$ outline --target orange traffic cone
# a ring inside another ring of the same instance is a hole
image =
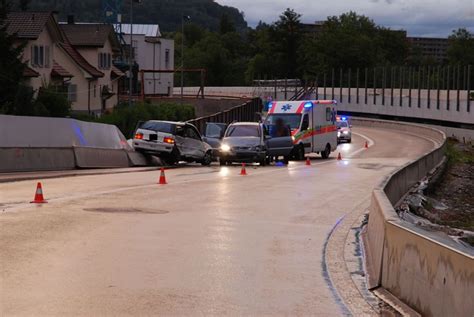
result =
[[[38,182],[37,185],[36,191],[35,193],[34,200],[29,203],[47,203],[43,196],[42,186],[41,182]]]
[[[245,165],[245,163],[242,163],[242,167],[241,170],[240,175],[244,175],[243,176],[247,175]]]
[[[368,142],[366,140],[365,145],[366,150],[369,146],[368,147]]]
[[[311,164],[310,158],[308,157],[307,156],[305,165],[310,166]]]
[[[164,168],[161,168],[161,171],[159,180],[158,184],[163,185],[167,184],[166,178],[165,176],[165,172]]]
[[[339,151],[337,158],[337,160],[342,160],[342,157],[340,152]]]

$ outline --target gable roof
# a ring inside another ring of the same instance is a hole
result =
[[[75,77],[55,61],[53,59],[53,66],[51,71],[51,75],[57,77]]]
[[[79,24],[60,24],[60,27],[68,38],[70,43],[74,46],[84,46],[103,47],[108,39],[110,39],[112,43],[112,47],[115,49],[120,49],[120,45],[116,37],[115,32],[112,25],[106,24],[81,23]]]
[[[41,33],[42,33],[46,26],[50,25],[50,30],[57,38],[62,39],[62,34],[58,26],[55,18],[53,12],[25,12],[10,12],[7,16],[5,22],[7,25],[7,34],[15,34],[17,38],[22,39],[37,39]]]
[[[41,75],[38,72],[27,66],[26,65],[23,71],[23,76],[26,77],[38,77]]]
[[[103,73],[98,70],[88,62],[87,61],[70,43],[66,41],[67,42],[58,43],[58,46],[62,48],[74,61],[76,64],[88,73],[93,77],[103,77],[104,75]]]
[[[6,23],[8,24],[7,31],[10,34],[16,34],[18,38],[32,39],[36,39],[40,34],[43,30],[51,15],[51,12],[12,12],[7,15]]]

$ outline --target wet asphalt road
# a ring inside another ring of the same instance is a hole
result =
[[[247,167],[248,176],[239,176],[240,166],[185,167],[166,171],[168,185],[156,185],[159,175],[157,171],[59,178],[43,180],[43,190],[50,203],[40,206],[30,205],[36,182],[28,181],[0,184],[0,315],[32,316],[209,315],[340,315],[347,311],[324,279],[322,250],[330,231],[341,217],[353,211],[362,212],[361,203],[367,201],[373,187],[395,168],[429,150],[433,145],[431,141],[394,131],[356,128],[352,144],[341,144],[330,160],[313,159],[310,167],[301,162],[291,162],[288,167]],[[362,135],[375,142],[369,149],[362,149],[366,140]],[[342,153],[343,161],[334,160],[338,152]]]

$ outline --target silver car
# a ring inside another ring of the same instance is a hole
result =
[[[221,165],[234,162],[256,162],[263,166],[270,162],[271,158],[283,156],[286,163],[288,162],[289,156],[293,148],[293,141],[291,136],[281,137],[276,137],[272,138],[268,133],[268,131],[264,124],[251,122],[239,122],[230,124],[227,128],[221,143],[219,151],[219,159]]]
[[[339,144],[343,141],[348,142],[346,143],[351,143],[352,137],[351,126],[348,122],[344,120],[345,121],[338,121],[336,122],[337,128],[337,140]]]
[[[137,151],[157,156],[164,160],[167,164],[171,165],[175,164],[179,161],[195,162],[199,162],[204,165],[209,165],[212,161],[212,150],[211,146],[203,141],[200,134],[194,125],[187,123],[166,121],[150,120],[140,124],[136,130],[132,145]]]

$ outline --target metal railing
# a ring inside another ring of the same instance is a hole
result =
[[[201,117],[187,121],[196,126],[202,134],[205,130],[207,121],[208,122],[224,123],[229,124],[235,121],[247,121],[254,122],[258,120],[257,113],[261,112],[263,107],[262,100],[259,98],[254,98],[241,105],[236,106],[227,110],[223,111],[207,116]]]

